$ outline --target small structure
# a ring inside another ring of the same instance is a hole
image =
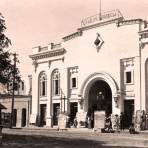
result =
[[[14,113],[13,118],[13,127],[19,127],[17,128],[24,127],[25,127],[29,125],[30,111],[31,96],[27,95],[15,95],[14,103],[14,107],[13,112]],[[2,105],[2,109],[6,109],[2,111],[1,112],[1,124],[6,127],[10,127],[11,108],[12,100],[12,96],[8,94],[3,94],[2,96],[1,94],[0,103],[0,108]]]
[[[60,113],[58,119],[58,126],[59,130],[66,130],[67,120],[67,115],[64,113]]]
[[[103,111],[95,111],[94,116],[94,131],[100,131],[101,133],[101,129],[102,131],[105,127],[105,112]]]

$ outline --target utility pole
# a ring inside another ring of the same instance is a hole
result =
[[[16,71],[16,53],[15,53],[13,54],[14,58],[13,61],[14,59],[13,73],[13,84],[12,95],[12,99],[11,112],[10,126],[11,129],[13,125],[14,111],[14,97],[15,85],[14,87],[15,83]]]

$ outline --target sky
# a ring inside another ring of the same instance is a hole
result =
[[[76,31],[81,25],[81,21],[82,19],[99,13],[100,5],[100,0],[0,0],[0,11],[3,15],[5,19],[7,28],[6,32],[7,36],[11,39],[12,45],[10,48],[12,52],[16,52],[19,56],[18,56],[20,63],[19,65],[22,77],[26,77],[31,74],[32,70],[32,62],[29,57],[32,53],[32,48],[38,46],[46,46],[48,43],[53,42],[57,43],[61,41],[62,37],[70,34]],[[120,10],[125,19],[131,19],[140,18],[148,21],[148,0],[101,0],[101,8],[102,12],[118,9]]]

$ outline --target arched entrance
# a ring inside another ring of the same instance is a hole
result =
[[[101,94],[103,98],[104,97],[105,108],[107,104],[108,108],[108,115],[109,113],[116,114],[120,114],[120,107],[119,109],[120,98],[119,89],[114,79],[108,74],[104,72],[97,72],[99,73],[94,73],[88,76],[83,83],[79,93],[83,102],[83,107],[82,107],[85,112],[88,112],[88,110],[91,106],[92,109],[92,106],[90,100],[93,102],[95,102],[96,99],[100,97]],[[102,108],[102,106],[100,107],[105,110],[107,109]],[[93,97],[92,93],[93,95],[94,93],[94,99]],[[92,99],[90,99],[91,97]],[[91,100],[95,100],[93,101]]]
[[[112,94],[111,89],[107,82],[106,82],[102,80],[98,80],[94,82],[90,88],[88,95],[88,110],[87,112],[93,111],[91,112],[98,111],[105,111],[106,115],[108,115],[112,113]]]

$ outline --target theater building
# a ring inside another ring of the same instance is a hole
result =
[[[33,62],[34,68],[32,75],[32,111],[30,121],[30,123],[39,126],[45,126],[50,127],[57,125],[58,115],[61,112],[65,112],[70,115],[71,119],[73,119],[77,112],[84,112],[100,110],[104,110],[106,114],[120,114],[120,112],[124,112],[128,117],[129,123],[131,122],[133,113],[134,115],[137,110],[144,110],[148,113],[148,45],[147,47],[148,39],[147,21],[140,19],[136,19],[126,20],[117,9],[113,11],[106,12],[101,15],[96,15],[82,20],[81,25],[75,32],[64,37],[63,37],[61,42],[57,44],[51,43],[44,47],[40,46],[33,48],[33,52],[30,56]]]

